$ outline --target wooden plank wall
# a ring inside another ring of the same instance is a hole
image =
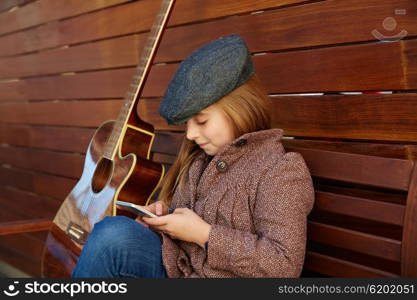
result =
[[[170,79],[181,61],[196,48],[218,37],[236,33],[245,39],[252,53],[257,72],[267,88],[274,103],[274,126],[285,130],[287,147],[299,146],[414,160],[417,155],[417,22],[417,2],[413,0],[228,0],[177,0],[174,10],[144,90],[138,113],[144,120],[153,124],[159,133],[182,133],[183,127],[168,126],[158,114],[159,101]],[[139,55],[160,5],[157,0],[5,0],[0,5],[0,222],[52,216],[81,174],[85,150],[94,131],[103,121],[115,118],[139,59]],[[39,264],[45,232],[0,237],[0,258],[35,276],[39,276]],[[386,37],[406,33],[389,43]],[[154,155],[163,161],[165,153],[161,150]],[[388,271],[395,272],[398,266],[388,266]],[[397,202],[404,203],[404,195],[400,195]],[[385,91],[378,95],[372,91]]]

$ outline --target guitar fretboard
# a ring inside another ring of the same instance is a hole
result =
[[[137,105],[146,78],[150,68],[162,35],[163,30],[165,27],[170,13],[171,13],[175,0],[163,0],[161,6],[160,11],[152,27],[150,32],[138,65],[137,65],[135,74],[129,86],[112,132],[106,144],[104,151],[104,158],[112,159],[116,153],[119,145],[121,143],[123,136],[123,131],[128,121],[131,113],[137,113],[134,109]]]

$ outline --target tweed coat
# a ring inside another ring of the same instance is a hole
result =
[[[244,134],[225,146],[211,159],[206,153],[202,153],[195,158],[190,167],[184,188],[175,190],[170,208],[188,207],[211,225],[207,251],[197,244],[174,239],[162,233],[162,255],[168,277],[299,277],[303,266],[305,254],[307,216],[313,207],[314,199],[314,189],[310,173],[301,154],[294,152],[286,153],[281,142],[283,130],[276,128]]]

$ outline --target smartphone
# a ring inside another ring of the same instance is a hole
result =
[[[120,206],[121,208],[132,212],[138,215],[143,216],[152,217],[156,217],[158,216],[146,210],[139,206],[132,203],[127,202],[123,201],[116,201],[116,204]]]

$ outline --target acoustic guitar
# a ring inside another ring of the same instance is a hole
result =
[[[154,138],[154,126],[140,119],[137,113],[138,101],[165,28],[176,0],[163,0],[159,13],[152,27],[146,43],[139,63],[116,120],[110,120],[100,125],[90,142],[87,150],[82,174],[78,182],[66,198],[58,211],[46,240],[42,262],[42,277],[69,277],[73,270],[84,245],[95,224],[107,216],[126,214],[116,208],[116,199],[140,205],[147,205],[163,179],[165,170],[163,165],[150,160],[150,153]]]

